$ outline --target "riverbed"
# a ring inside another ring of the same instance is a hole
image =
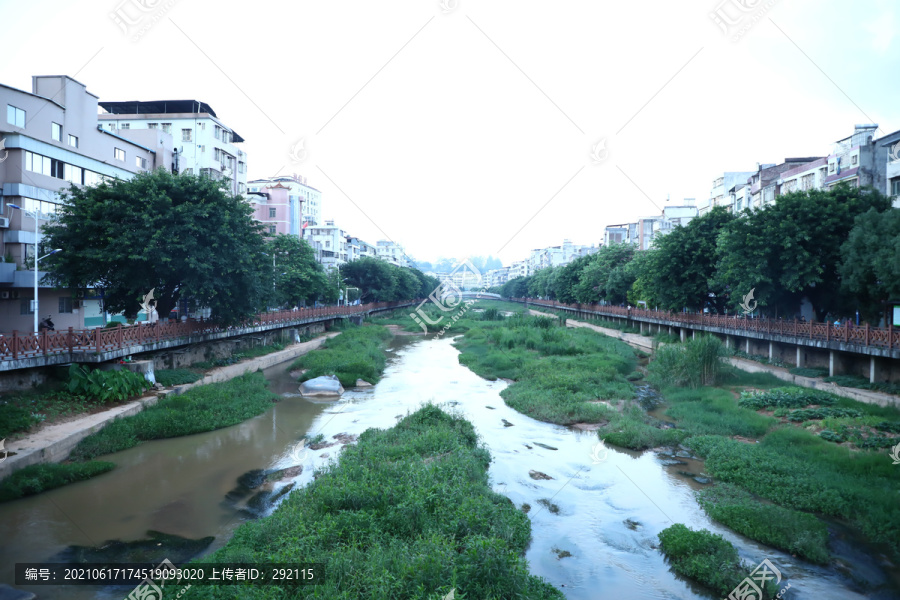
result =
[[[150,529],[191,538],[216,536],[208,551],[221,546],[247,517],[223,500],[240,475],[252,469],[284,468],[302,461],[305,469],[294,481],[298,487],[310,483],[314,469],[339,457],[341,445],[301,454],[291,453],[302,436],[322,434],[329,442],[339,433],[358,434],[371,427],[387,428],[426,402],[434,402],[471,420],[491,453],[490,475],[494,489],[510,498],[518,508],[529,504],[533,539],[526,555],[532,573],[546,578],[570,599],[623,598],[635,599],[712,598],[707,592],[672,573],[658,548],[657,533],[675,522],[715,531],[734,543],[751,568],[768,558],[792,584],[787,598],[863,599],[833,573],[745,539],[709,521],[692,496],[700,484],[676,471],[702,471],[702,463],[667,468],[653,452],[637,453],[598,446],[597,434],[536,421],[507,408],[499,393],[508,384],[483,380],[459,364],[451,340],[399,335],[391,341],[389,363],[381,382],[373,388],[347,391],[338,402],[311,402],[296,396],[297,384],[280,364],[265,371],[273,390],[284,397],[271,411],[233,427],[198,435],[146,443],[101,459],[116,462],[117,468],[108,474],[32,497],[0,505],[0,581],[12,583],[13,562],[44,562],[71,544],[93,546],[110,539],[137,540]],[[47,599],[123,598],[128,590],[78,587],[20,587]],[[531,470],[551,478],[532,479]]]

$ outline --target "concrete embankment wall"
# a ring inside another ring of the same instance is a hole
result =
[[[34,434],[20,440],[6,442],[7,451],[16,453],[0,463],[0,479],[24,467],[35,464],[63,461],[81,440],[100,429],[113,419],[136,414],[146,407],[154,405],[160,397],[183,393],[194,386],[225,381],[291,360],[319,347],[327,338],[339,334],[335,332],[301,344],[295,344],[281,351],[212,370],[202,379],[192,384],[186,384],[146,396],[120,406],[95,414],[84,416],[68,422],[52,425],[44,428]]]

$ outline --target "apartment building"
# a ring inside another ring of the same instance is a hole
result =
[[[359,237],[347,237],[348,260],[351,261],[363,258],[377,258],[377,251],[376,247],[360,239]]]
[[[228,181],[228,190],[234,195],[243,195],[247,190],[247,155],[238,145],[245,139],[222,121],[208,104],[197,100],[159,100],[155,101],[106,101],[98,103],[104,112],[97,117],[105,130],[129,139],[133,138],[137,130],[158,130],[172,136],[175,147],[175,165],[179,173],[204,175]]]
[[[328,270],[336,268],[349,261],[347,238],[347,233],[335,225],[333,220],[327,220],[323,225],[306,228],[308,240],[315,246],[320,245],[320,251],[319,262]]]
[[[376,243],[376,251],[377,257],[397,266],[406,267],[410,266],[415,263],[409,259],[402,245],[392,241],[385,240],[381,240]]]
[[[99,127],[97,96],[87,91],[86,86],[70,77],[62,76],[33,76],[31,92],[0,84],[0,106],[5,107],[6,119],[0,119],[0,134],[5,150],[0,151],[0,253],[6,260],[0,264],[0,331],[7,333],[17,330],[25,332],[33,331],[34,270],[36,231],[53,218],[60,205],[59,193],[71,186],[90,186],[113,178],[128,179],[138,173],[160,168],[173,169],[175,160],[172,138],[163,131],[147,132],[133,138]],[[41,317],[51,315],[57,329],[100,326],[104,323],[101,300],[94,290],[57,290],[39,283],[46,273],[39,271],[38,310]],[[38,258],[51,251],[38,239]],[[12,209],[14,203],[24,210]]]
[[[296,228],[291,227],[289,232],[295,235],[301,235],[299,230],[305,224],[309,226],[321,225],[322,194],[319,190],[309,185],[306,178],[295,174],[268,178],[254,179],[247,182],[247,199],[254,195],[259,196],[260,192],[265,193],[266,188],[277,185],[288,189],[288,199],[293,210],[298,215]]]

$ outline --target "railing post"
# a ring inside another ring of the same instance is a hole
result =
[[[98,354],[102,352],[102,334],[103,328],[97,328],[93,331],[95,331],[95,349]]]
[[[73,327],[69,326],[67,334],[66,343],[69,353],[73,352]]]
[[[869,342],[869,323],[867,322],[865,326],[865,344],[868,348]]]
[[[14,330],[12,337],[12,350],[13,358],[15,361],[18,357],[19,336],[17,330]]]
[[[121,322],[120,322],[117,328],[116,333],[116,341],[117,349],[122,349],[123,345],[123,328]]]
[[[830,341],[830,337],[831,323],[829,320],[827,323],[826,321],[826,341]]]
[[[41,346],[42,352],[45,356],[47,355],[48,335],[48,331],[46,328],[41,335]]]
[[[848,322],[844,327],[844,340],[846,344],[849,340],[849,333],[850,325]]]

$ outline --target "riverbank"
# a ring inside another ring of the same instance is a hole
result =
[[[178,385],[164,391],[142,397],[129,403],[55,425],[47,426],[18,440],[7,441],[6,446],[11,455],[0,464],[0,481],[14,472],[31,465],[60,462],[66,459],[75,446],[85,438],[101,429],[108,423],[116,418],[132,416],[157,403],[159,399],[184,393],[196,386],[227,381],[248,373],[290,360],[319,348],[326,340],[340,334],[333,332],[310,341],[293,345],[283,350],[235,364],[213,369],[195,383]]]
[[[700,505],[713,519],[750,538],[840,572],[862,572],[865,561],[890,565],[900,556],[900,511],[891,504],[900,490],[900,477],[885,452],[860,451],[856,446],[837,446],[822,430],[828,427],[863,428],[855,443],[863,444],[870,435],[892,439],[895,422],[900,432],[900,411],[875,404],[865,404],[819,391],[797,392],[796,414],[777,411],[777,399],[786,394],[778,389],[783,381],[759,368],[755,374],[736,370],[726,382],[718,387],[680,388],[663,386],[657,399],[648,385],[641,386],[636,400],[631,394],[608,399],[594,417],[600,441],[639,451],[654,449],[659,458],[674,468],[689,464],[683,459],[703,459],[695,479],[705,486],[722,481],[734,487],[714,485],[699,496]],[[472,328],[459,344],[464,353],[459,360],[480,374],[491,374],[487,364],[505,355],[514,366],[505,375],[517,381],[503,393],[508,404],[517,411],[521,408],[509,400],[517,388],[533,387],[541,375],[528,361],[545,362],[554,358],[538,346],[523,346],[522,340],[487,334]],[[857,542],[850,557],[834,550],[848,544],[833,545],[835,531],[819,515],[850,526],[876,545],[869,558],[861,557]],[[868,592],[886,589],[887,579],[875,569],[865,569],[866,576],[856,576],[861,589]],[[567,321],[572,330],[606,332],[591,324]],[[743,393],[759,398],[763,405],[754,406],[737,399]],[[590,378],[581,373],[580,380],[566,382],[572,392]],[[612,330],[610,335],[625,342],[634,335]],[[530,410],[530,416],[549,421],[540,410]],[[540,399],[549,408],[556,404],[550,395]],[[818,411],[821,405],[835,406],[833,410]],[[474,344],[477,350],[474,360],[468,356]],[[885,432],[870,433],[879,426],[888,428]],[[653,340],[644,337],[640,349]],[[673,351],[681,350],[682,344],[672,344]],[[538,317],[557,318],[545,313]]]
[[[428,404],[387,430],[369,429],[360,436],[357,444],[345,447],[339,461],[318,472],[316,479],[303,489],[293,492],[270,516],[242,526],[224,548],[192,564],[234,562],[318,564],[316,596],[337,600],[365,598],[449,598],[458,593],[461,597],[496,598],[563,599],[563,595],[547,582],[529,574],[523,555],[531,539],[529,518],[505,497],[490,490],[487,472],[492,456],[481,446],[472,424],[461,417],[450,415]],[[204,586],[191,593],[198,598],[245,598],[248,590],[237,586]],[[284,591],[273,586],[252,589],[254,599],[284,598]]]

